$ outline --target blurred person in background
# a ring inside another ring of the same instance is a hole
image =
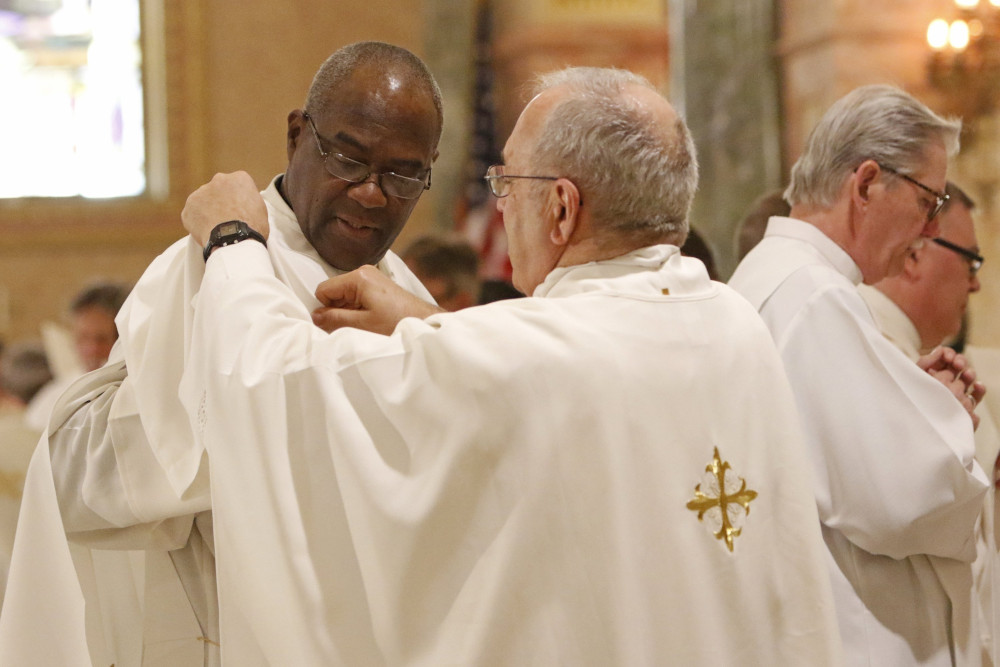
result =
[[[457,311],[477,304],[480,295],[479,260],[475,251],[469,243],[461,239],[434,235],[427,235],[418,238],[409,245],[401,254],[402,259],[433,296],[438,305],[448,311]]]
[[[100,281],[86,286],[74,296],[69,308],[71,351],[51,349],[47,351],[51,358],[71,356],[72,362],[64,369],[53,363],[55,377],[39,391],[28,406],[25,418],[28,425],[38,431],[44,430],[49,415],[58,397],[82,373],[92,371],[104,365],[118,336],[115,319],[130,291],[130,286],[121,283]],[[59,346],[53,342],[54,338],[48,338],[49,344]]]
[[[37,342],[25,342],[10,345],[0,355],[0,603],[5,590],[25,474],[33,451],[38,442],[40,432],[27,426],[24,419],[26,406],[42,387],[53,379],[43,346]]]

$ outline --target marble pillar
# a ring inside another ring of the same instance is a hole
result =
[[[721,277],[726,279],[735,267],[734,231],[739,221],[758,196],[782,184],[781,146],[777,68],[774,57],[775,27],[772,0],[671,0],[671,9],[674,66],[672,74],[672,96],[683,109],[697,146],[701,171],[700,185],[691,217],[692,226],[705,238],[713,251]]]

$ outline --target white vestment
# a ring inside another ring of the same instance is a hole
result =
[[[10,407],[0,404],[0,604],[4,597],[23,485],[29,461],[41,434],[25,425],[25,413],[23,408]]]
[[[992,485],[984,497],[983,509],[977,528],[977,556],[972,566],[973,580],[972,602],[979,607],[979,628],[982,639],[985,664],[995,664],[997,655],[997,644],[1000,634],[995,629],[993,608],[994,590],[997,586],[994,575],[999,557],[994,536],[994,504],[998,498]],[[857,289],[866,303],[880,332],[915,363],[919,357],[922,343],[918,330],[903,310],[885,294],[873,286],[861,284]],[[984,402],[976,409],[981,421],[975,433],[976,458],[983,470],[991,476],[1000,445],[1000,434]]]
[[[88,664],[87,651],[94,664],[179,666],[217,663],[219,641],[207,454],[194,437],[178,393],[189,344],[194,300],[205,267],[201,249],[188,237],[176,243],[153,262],[136,285],[116,320],[120,337],[106,366],[81,378],[64,393],[53,410],[46,447],[39,447],[29,470],[11,573],[11,584],[0,619],[0,664]],[[277,178],[262,194],[267,206],[271,231],[267,249],[279,276],[305,311],[320,306],[313,293],[318,283],[341,272],[326,264],[303,236],[294,215],[276,188]],[[396,282],[429,302],[433,299],[397,256],[389,252],[377,266]],[[144,549],[147,557],[138,560],[123,549]],[[82,624],[87,623],[87,644],[83,644]],[[76,543],[67,548],[64,532]],[[52,632],[57,621],[64,630]]]
[[[995,482],[988,493],[984,507],[979,538],[979,554],[974,565],[980,606],[984,622],[988,628],[988,644],[994,664],[1000,664],[1000,525],[996,522],[1000,516],[1000,493]],[[982,419],[977,432],[977,458],[992,479],[995,475],[995,467],[1000,441],[1000,367],[1000,348],[968,346],[963,351],[977,372],[977,376],[988,388],[987,394],[976,410]],[[997,436],[991,440],[979,434],[988,426]]]
[[[197,303],[194,335],[185,380],[189,412],[210,451],[224,662],[236,665],[839,665],[840,651],[808,468],[788,386],[769,335],[752,309],[726,286],[709,281],[703,265],[668,245],[645,248],[615,259],[553,270],[533,296],[400,323],[391,337],[346,328],[329,336],[313,326],[307,310],[273,275],[268,256],[252,243],[220,249],[209,262]]]
[[[856,287],[862,274],[849,255],[811,224],[792,219],[772,217],[763,241],[743,259],[729,283],[758,309],[777,344],[797,402],[815,470],[817,500],[841,631],[849,665],[979,665],[981,657],[976,615],[971,606],[971,565],[976,553],[975,530],[988,480],[974,459],[973,429],[969,416],[950,392],[916,365],[880,334]]]
[[[875,287],[861,283],[856,287],[866,304],[879,331],[912,361],[916,362],[920,356],[921,342],[920,334],[913,323],[902,309],[886,295]]]

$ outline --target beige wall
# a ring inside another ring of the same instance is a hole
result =
[[[568,66],[621,67],[640,73],[662,90],[667,91],[669,74],[669,48],[666,3],[655,0],[510,0],[501,4],[503,10],[496,13],[493,55],[496,72],[497,128],[502,146],[525,104],[525,84],[538,74]]]

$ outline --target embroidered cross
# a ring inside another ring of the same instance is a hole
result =
[[[695,497],[687,503],[686,508],[698,512],[699,521],[707,516],[716,538],[725,541],[727,547],[732,553],[734,538],[741,534],[745,517],[749,512],[749,503],[757,497],[757,492],[746,488],[746,481],[741,477],[733,475],[738,482],[726,478],[726,472],[731,470],[730,463],[721,460],[717,447],[713,451],[713,459],[706,467],[703,482],[695,486]],[[707,489],[702,491],[703,483]]]

